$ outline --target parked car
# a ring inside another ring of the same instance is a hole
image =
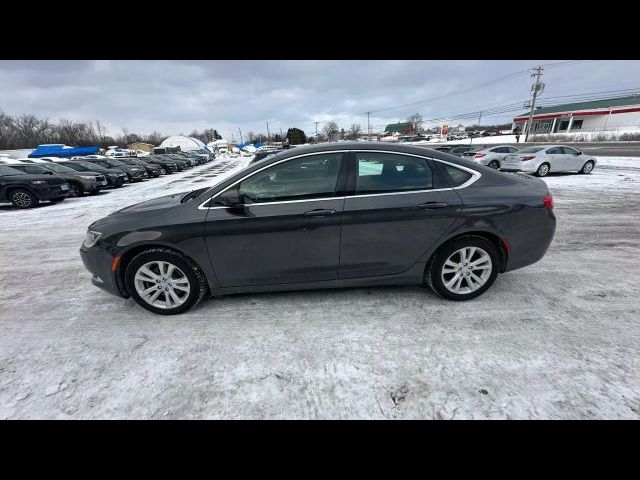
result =
[[[501,171],[517,171],[529,173],[533,173],[537,176],[542,177],[546,176],[549,172],[577,172],[583,174],[590,174],[597,163],[596,157],[585,155],[580,151],[571,147],[559,145],[537,145],[524,148],[513,154],[506,156],[501,166]]]
[[[122,157],[117,160],[124,163],[127,165],[134,167],[138,166],[139,167],[144,168],[150,178],[154,178],[158,177],[162,174],[166,173],[165,169],[160,166],[150,163],[148,163],[136,157]]]
[[[501,166],[506,156],[514,154],[520,150],[516,146],[500,145],[499,146],[489,147],[482,147],[476,150],[465,152],[463,156],[473,156],[473,159],[477,162],[495,169],[499,169]]]
[[[42,201],[58,202],[63,200],[68,196],[69,190],[69,186],[65,180],[55,175],[28,174],[4,165],[0,165],[0,201],[5,202],[10,202],[16,207],[22,209],[35,207]]]
[[[457,156],[463,156],[463,154],[472,150],[475,150],[480,147],[475,146],[471,146],[467,145],[468,146],[452,146],[450,151],[448,152],[450,153]]]
[[[157,156],[167,161],[173,162],[180,166],[181,170],[184,170],[190,168],[195,165],[195,161],[192,161],[179,155],[173,154],[161,154]]]
[[[154,164],[159,166],[164,169],[166,174],[170,174],[179,171],[178,166],[174,161],[166,160],[162,159],[155,155],[150,155],[145,157],[144,161],[148,163]]]
[[[169,195],[126,207],[90,225],[80,251],[85,266],[93,275],[94,284],[114,294],[132,298],[149,311],[162,314],[183,313],[207,296],[247,292],[375,285],[426,284],[443,297],[454,300],[468,300],[481,294],[493,284],[497,274],[527,266],[543,257],[554,236],[556,222],[547,183],[527,176],[506,175],[471,161],[416,146],[347,142],[296,148],[253,164],[215,185],[185,193]],[[468,212],[462,207],[469,201],[475,208]]]
[[[141,181],[146,178],[148,178],[148,174],[144,168],[137,166],[130,166],[114,158],[105,158],[99,159],[89,158],[85,161],[107,168],[116,168],[125,172],[127,175],[129,182],[136,182]]]
[[[198,154],[192,151],[182,152],[173,155],[178,155],[186,160],[190,161],[194,160],[196,165],[201,165],[207,163],[209,159],[208,155],[204,155]]]
[[[99,190],[107,188],[108,182],[105,175],[96,171],[80,172],[55,162],[50,162],[46,165],[42,164],[24,164],[12,165],[10,167],[28,174],[46,175],[50,175],[54,174],[65,180],[69,187],[69,197],[80,197],[87,193],[92,194],[96,194]]]
[[[57,163],[77,171],[85,173],[94,171],[103,174],[106,178],[108,182],[108,186],[114,188],[119,188],[129,181],[127,175],[124,171],[113,168],[105,168],[99,165],[80,160],[64,160]]]

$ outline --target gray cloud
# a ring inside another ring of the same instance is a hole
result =
[[[194,129],[215,128],[228,137],[241,126],[243,131],[265,132],[267,120],[272,132],[294,126],[313,133],[315,120],[324,121],[333,119],[346,128],[352,123],[359,123],[366,129],[366,112],[449,94],[541,64],[555,63],[559,61],[392,61],[0,61],[0,109],[11,114],[31,113],[54,120],[64,117],[79,120],[101,120],[113,134],[124,128],[140,132],[160,131],[166,134],[187,133]],[[374,132],[387,123],[400,120],[418,111],[426,118],[440,118],[523,101],[528,98],[531,79],[525,75],[417,105],[372,114]],[[599,61],[569,64],[545,69],[546,90],[542,98],[595,91],[640,87],[640,65],[639,61]],[[487,123],[509,121],[517,111],[484,118]],[[474,123],[470,118],[460,123]]]

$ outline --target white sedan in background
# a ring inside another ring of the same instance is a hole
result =
[[[477,162],[495,169],[499,169],[502,165],[504,159],[509,155],[519,152],[518,148],[514,146],[502,145],[496,146],[470,150],[462,154],[463,157],[471,157]]]
[[[559,145],[542,145],[538,146],[531,146],[520,150],[515,154],[506,156],[499,170],[532,173],[542,178],[551,172],[578,172],[584,174],[590,174],[597,162],[595,158],[591,156],[585,155],[580,151],[570,147]]]

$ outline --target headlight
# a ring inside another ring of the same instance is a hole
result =
[[[30,181],[30,183],[35,185],[38,184],[43,184],[48,183],[44,180],[32,180],[34,181]]]
[[[99,232],[88,230],[86,234],[84,239],[83,244],[86,248],[91,247],[96,244],[96,243],[102,234]]]
[[[122,174],[111,173],[108,173],[107,175],[112,178],[118,177]]]
[[[87,179],[95,179],[95,175],[78,175],[82,178]]]

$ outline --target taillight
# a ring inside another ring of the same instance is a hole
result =
[[[487,155],[485,154],[487,153],[476,153],[475,155],[475,159],[479,159]]]
[[[523,156],[522,158],[521,156],[521,161],[526,161],[536,158],[533,156]]]
[[[553,199],[551,195],[552,194],[547,194],[544,198],[543,200],[544,204],[547,209],[552,210],[553,208]]]

